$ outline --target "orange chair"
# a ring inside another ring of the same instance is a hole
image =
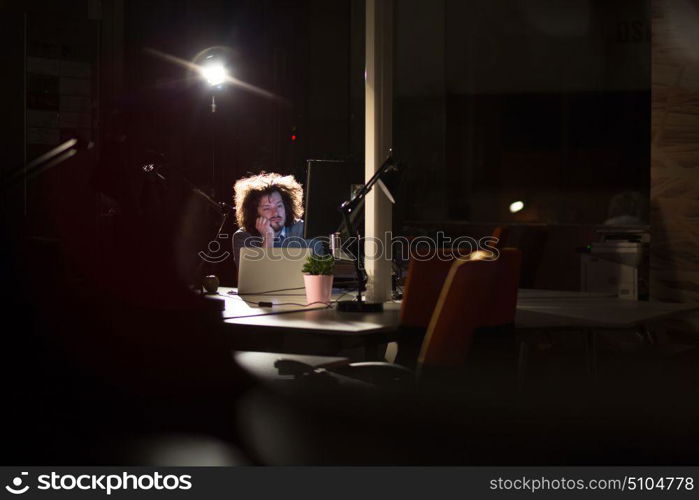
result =
[[[453,262],[457,259],[468,259],[472,254],[464,249],[456,248],[441,248],[431,259],[425,260],[410,259],[408,267],[400,313],[400,323],[402,327],[415,328],[426,328],[430,320],[440,292]],[[489,245],[489,248],[496,248],[503,258],[503,252],[508,261],[500,279],[507,281],[508,277],[515,280],[515,288],[512,292],[512,283],[502,283],[508,294],[507,298],[503,297],[504,302],[500,303],[498,298],[498,309],[491,312],[492,316],[485,322],[483,326],[492,326],[512,322],[514,315],[514,304],[516,304],[516,288],[519,282],[519,268],[521,264],[521,256],[513,257],[512,252],[520,253],[515,249],[503,249],[507,236],[508,230],[507,226],[495,226],[491,236],[497,238],[498,242],[495,246]],[[505,311],[513,310],[508,321],[497,322],[507,315]],[[485,252],[476,252],[476,257],[480,253],[489,258],[490,252]],[[512,265],[517,269],[508,269]]]
[[[418,359],[418,371],[427,366],[459,366],[464,364],[475,330],[481,322],[486,305],[493,295],[494,281],[497,269],[497,261],[492,262],[479,260],[474,261],[458,260],[453,263],[442,289],[427,330]]]
[[[338,369],[342,374],[380,385],[399,387],[408,387],[420,377],[425,369],[451,368],[464,366],[477,329],[486,326],[500,326],[513,322],[516,309],[517,289],[521,255],[517,249],[504,249],[496,261],[457,259],[453,261],[439,295],[425,335],[421,343],[415,375],[402,366],[388,363],[354,363]],[[491,337],[492,331],[485,331],[484,337]],[[497,357],[498,365],[504,364]],[[403,364],[409,365],[402,359]]]
[[[429,260],[410,260],[403,292],[400,314],[400,322],[401,326],[413,328],[426,328],[428,325],[446,278],[454,261],[458,257],[466,257],[466,255],[456,255],[449,251],[441,251]]]
[[[473,261],[456,260],[453,264],[442,289],[422,345],[418,361],[419,365],[430,364],[463,364],[473,333],[477,328],[502,326],[512,324],[516,313],[517,292],[521,259],[521,253],[515,249],[503,249],[498,259],[494,261],[477,260]]]
[[[398,340],[398,352],[395,362],[410,368],[415,368],[422,341],[438,300],[440,292],[452,265],[457,258],[468,258],[468,253],[455,251],[449,248],[441,250],[429,260],[419,260],[411,259],[403,291],[400,313],[400,322]]]
[[[460,366],[466,364],[466,355],[475,347],[473,361],[484,362],[492,368],[496,365],[506,371],[509,362],[513,371],[515,364],[509,355],[516,352],[511,329],[516,312],[517,293],[521,254],[517,249],[503,249],[497,261],[479,261],[455,262],[448,276],[433,315],[418,358],[418,372],[427,366]]]
[[[441,290],[452,265],[457,260],[468,259],[468,254],[451,253],[451,249],[444,249],[431,260],[411,260],[408,268],[400,314],[400,326],[419,328],[427,328]],[[497,326],[513,322],[515,310],[521,263],[521,251],[511,248],[501,249],[497,262],[498,271],[494,278],[497,285],[493,296],[487,305],[487,311],[481,326]]]
[[[470,258],[467,253],[460,253],[450,249],[444,249],[430,260],[411,260],[408,271],[400,313],[400,329],[396,362],[414,368],[426,329],[433,315],[439,296],[452,265],[456,261]],[[476,327],[497,327],[513,323],[515,312],[521,262],[521,252],[516,249],[502,249],[493,264],[497,269],[491,281],[495,286],[491,289],[491,295],[484,304]]]

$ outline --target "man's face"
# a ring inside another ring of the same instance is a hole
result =
[[[273,228],[275,232],[279,232],[284,225],[286,217],[284,204],[280,193],[275,191],[268,196],[263,196],[259,202],[257,211],[259,216],[269,219],[271,227]]]

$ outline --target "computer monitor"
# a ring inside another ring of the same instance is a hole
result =
[[[354,162],[327,160],[307,160],[306,172],[304,228],[305,232],[304,238],[327,237],[340,228],[342,220],[342,216],[338,208],[342,202],[350,199],[352,194],[352,187],[363,184],[364,180],[363,164]]]

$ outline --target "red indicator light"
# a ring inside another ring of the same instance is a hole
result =
[[[295,141],[297,138],[297,136],[296,135],[292,135],[291,137],[291,141]]]

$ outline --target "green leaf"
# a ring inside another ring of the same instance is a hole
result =
[[[330,255],[322,255],[310,254],[305,262],[302,271],[307,274],[312,275],[332,275],[334,268],[334,258]]]

